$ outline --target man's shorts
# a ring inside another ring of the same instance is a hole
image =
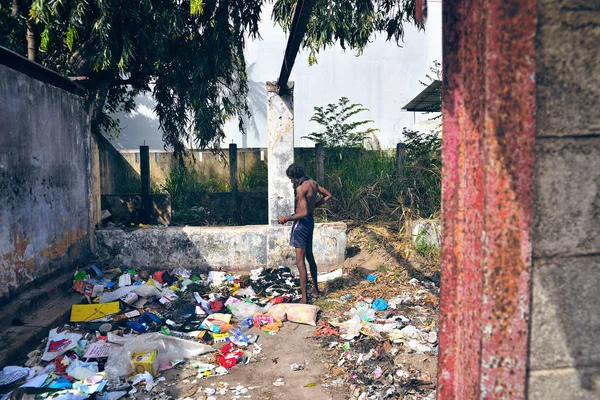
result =
[[[313,234],[314,228],[314,219],[312,215],[307,215],[307,216],[294,222],[292,229],[290,241],[291,246],[295,248],[301,248],[305,249],[308,247],[312,247]]]

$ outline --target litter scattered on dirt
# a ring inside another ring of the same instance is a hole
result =
[[[314,304],[300,304],[300,284],[294,273],[287,267],[252,270],[249,275],[235,275],[220,271],[202,273],[181,268],[171,271],[132,270],[127,267],[103,270],[94,265],[74,273],[72,290],[81,294],[82,302],[72,307],[70,323],[53,328],[38,349],[29,352],[24,366],[5,366],[0,372],[0,400],[20,398],[24,395],[63,400],[81,400],[91,397],[114,400],[124,397],[144,399],[166,400],[263,398],[265,394],[294,388],[331,393],[331,398],[370,399],[435,399],[436,381],[439,286],[434,275],[428,276],[381,247],[372,251],[378,264],[352,265],[352,260],[318,279],[325,288]],[[305,358],[306,353],[290,356],[273,347],[271,357],[264,351],[261,337],[280,335],[294,336],[289,329],[280,330],[287,321],[304,325],[311,330],[300,336],[322,350],[323,358]],[[238,373],[258,362],[267,363],[272,369],[288,371],[268,378],[260,386],[240,383],[234,384],[227,377],[235,365]],[[320,367],[326,373],[315,375],[315,362]],[[367,260],[369,254],[363,251],[360,259]]]
[[[299,281],[287,267],[252,270],[250,276],[236,276],[220,271],[211,271],[207,274],[196,274],[184,268],[168,271],[149,271],[124,268],[103,271],[94,264],[87,269],[75,271],[72,291],[82,293],[82,303],[72,306],[69,324],[51,329],[47,338],[40,348],[29,353],[25,366],[5,366],[0,373],[0,392],[3,400],[30,393],[55,399],[77,400],[100,394],[106,400],[115,400],[121,397],[151,392],[165,380],[160,374],[183,363],[194,372],[188,379],[207,380],[226,375],[233,366],[257,362],[262,350],[258,334],[249,334],[251,330],[274,336],[286,320],[315,326],[319,307],[296,303],[301,299]],[[209,398],[227,394],[235,398],[251,398],[251,388],[208,383],[197,388]],[[295,371],[303,369],[303,364],[294,364]],[[190,392],[185,398],[196,395]]]

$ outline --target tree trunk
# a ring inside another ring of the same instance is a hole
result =
[[[37,31],[35,26],[29,15],[30,7],[24,6],[19,4],[19,0],[13,0],[12,3],[11,17],[16,18],[23,17],[26,23],[27,30],[26,34],[27,48],[27,53],[28,59],[35,62],[37,58]]]
[[[99,82],[95,91],[88,96],[88,115],[90,119],[91,130],[95,134],[100,134],[100,126],[102,115],[102,111],[106,101],[112,82],[112,78],[104,78]]]
[[[35,62],[37,58],[37,37],[35,28],[32,22],[28,19],[26,20],[27,32],[26,36],[28,48],[28,59]]]

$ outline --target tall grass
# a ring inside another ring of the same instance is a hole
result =
[[[394,152],[378,152],[350,149],[339,149],[328,152],[325,180],[322,184],[333,194],[333,198],[320,214],[322,218],[330,220],[349,220],[364,221],[397,219],[403,217],[415,217],[430,218],[439,212],[441,201],[441,141],[435,134],[421,134],[411,131],[405,131],[406,143],[406,159],[402,177],[397,175]]]
[[[239,190],[248,192],[255,191],[266,191],[268,188],[268,168],[266,162],[258,161],[250,169],[246,170],[240,170],[238,174],[239,184]]]

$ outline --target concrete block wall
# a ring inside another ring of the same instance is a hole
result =
[[[177,227],[140,229],[132,231],[126,231],[119,229],[96,230],[96,243],[97,253],[102,261],[114,266],[125,266],[137,268],[149,267],[169,269],[180,267],[190,268],[236,270],[246,271],[261,267],[285,265],[291,267],[295,265],[294,249],[288,244],[292,226],[270,227],[266,225],[221,227]],[[347,226],[343,223],[316,224],[313,246],[316,261],[321,272],[331,267],[335,267],[344,261],[347,242],[346,232]],[[269,265],[268,253],[269,241],[277,242],[270,256],[275,265]]]
[[[528,399],[600,399],[600,114],[597,109],[600,102],[600,2],[592,0],[568,0],[560,2],[545,0],[538,0],[537,61],[537,116],[534,219],[532,236],[533,256],[532,289],[532,304],[528,388]]]
[[[95,143],[91,137],[82,97],[65,89],[75,85],[65,79],[4,49],[0,49],[0,152],[0,300],[7,299],[27,287],[31,282],[40,280],[61,269],[74,267],[91,252],[94,222],[97,211],[94,201],[96,188],[91,178],[97,171],[96,153],[92,151]],[[39,79],[45,77],[59,83],[63,88]]]

